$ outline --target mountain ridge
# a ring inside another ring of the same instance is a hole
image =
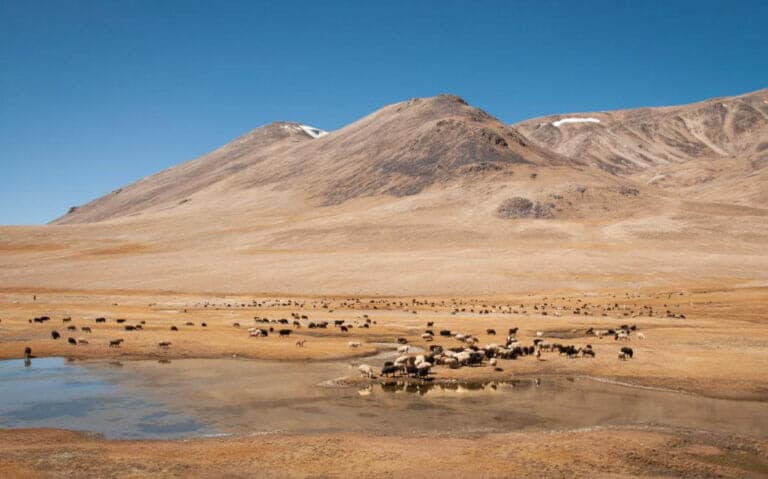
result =
[[[69,211],[51,224],[70,224],[94,222],[170,210],[197,197],[208,201],[232,194],[242,204],[262,208],[266,206],[248,197],[250,191],[262,196],[267,191],[294,191],[293,198],[307,208],[335,206],[356,198],[384,196],[395,198],[417,195],[427,190],[457,184],[518,184],[528,174],[531,181],[544,171],[558,171],[566,185],[588,179],[593,187],[602,183],[605,190],[628,191],[680,192],[687,189],[695,196],[700,188],[709,197],[762,208],[768,197],[760,188],[768,163],[768,89],[737,96],[710,99],[688,105],[547,116],[508,125],[455,95],[443,94],[427,98],[415,98],[386,106],[331,133],[296,122],[276,122],[258,127],[204,156],[172,166]],[[760,177],[745,187],[745,195],[717,192],[719,184],[736,184],[747,173]],[[555,198],[563,196],[563,187],[548,194]],[[721,165],[712,162],[712,157],[721,160]]]

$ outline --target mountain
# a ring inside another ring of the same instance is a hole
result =
[[[53,223],[68,224],[99,221],[173,206],[189,200],[214,186],[232,192],[267,186],[279,189],[300,189],[316,205],[338,204],[353,198],[381,195],[404,196],[416,194],[435,184],[463,180],[481,175],[503,176],[519,165],[542,166],[564,163],[564,159],[528,142],[519,132],[455,96],[443,95],[432,98],[411,100],[388,106],[338,131],[314,135],[307,132],[321,131],[295,123],[276,123],[258,128],[209,154],[190,162],[178,165],[109,194],[72,211]]]
[[[580,164],[594,166],[610,173],[700,198],[732,201],[759,206],[768,206],[768,189],[765,185],[768,162],[768,89],[739,96],[713,99],[683,106],[547,116],[514,125],[535,144],[568,157]]]
[[[0,288],[134,290],[222,293],[261,293],[435,295],[464,294],[493,295],[521,291],[657,286],[663,284],[762,284],[768,281],[768,220],[766,90],[738,97],[717,99],[686,106],[554,116],[508,125],[452,94],[391,104],[339,130],[328,132],[301,123],[280,122],[262,126],[208,154],[140,180],[77,208],[44,227],[0,227]]]

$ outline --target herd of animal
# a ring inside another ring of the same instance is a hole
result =
[[[380,371],[381,377],[406,376],[416,378],[428,378],[434,365],[444,366],[454,369],[463,367],[480,366],[486,364],[493,367],[498,371],[503,371],[498,365],[498,359],[513,360],[527,356],[532,356],[541,361],[543,352],[556,352],[569,358],[595,358],[596,354],[590,343],[580,348],[574,345],[549,342],[543,338],[544,333],[539,331],[530,345],[524,345],[517,339],[518,327],[508,329],[508,335],[504,344],[492,343],[478,347],[479,340],[470,334],[441,330],[439,335],[456,340],[460,345],[452,347],[446,347],[439,345],[429,345],[429,353],[409,354],[411,347],[406,344],[398,347],[396,352],[403,354],[392,361],[386,361]],[[636,326],[621,325],[617,330],[610,330],[617,342],[621,339],[628,341],[631,333],[637,330]],[[618,358],[622,360],[633,359],[634,350],[626,345],[619,349]],[[373,378],[373,367],[363,363],[358,369],[361,375],[369,378]],[[429,341],[434,340],[434,332],[428,328],[421,337]],[[593,328],[589,328],[585,334],[598,336]],[[495,337],[496,331],[488,328],[485,333]],[[427,327],[432,327],[435,322],[428,322]],[[405,338],[398,338],[398,342],[403,343]]]
[[[124,324],[127,320],[122,318],[116,318],[115,323],[123,325],[124,331],[140,331],[147,322],[142,319],[139,324],[131,325]],[[91,342],[85,337],[76,337],[69,336],[67,339],[68,344],[75,346],[87,346]],[[108,348],[120,348],[125,339],[122,338],[108,340]],[[43,324],[51,320],[50,316],[40,316],[29,320],[30,323],[36,323]],[[63,336],[56,330],[52,330],[50,333],[52,340],[59,340]],[[157,346],[165,350],[173,344],[169,341],[160,341]],[[93,329],[89,326],[81,326],[80,331],[84,333],[92,333]],[[98,317],[94,319],[94,323],[106,323],[107,319],[104,317]],[[65,330],[75,332],[78,330],[76,325],[68,325]],[[62,323],[70,323],[73,319],[69,316],[61,318]],[[177,330],[176,326],[172,326],[171,330]]]
[[[518,328],[508,328],[505,341],[481,345],[480,338],[472,334],[436,328],[435,321],[429,321],[418,337],[426,344],[423,348],[411,346],[405,337],[394,338],[399,345],[397,358],[384,363],[379,372],[382,377],[405,376],[415,378],[429,378],[437,365],[451,369],[487,365],[501,371],[499,360],[516,360],[528,356],[541,360],[544,355],[553,353],[570,358],[596,358],[596,353],[591,344],[578,345],[555,342],[539,330],[533,340],[525,344],[517,338]],[[330,315],[337,308],[377,310],[401,309],[413,315],[431,308],[448,308],[451,314],[472,313],[484,315],[491,314],[534,314],[559,316],[563,312],[585,316],[596,315],[596,309],[603,317],[614,311],[618,317],[654,316],[658,314],[652,306],[632,307],[615,302],[598,305],[576,298],[574,306],[556,305],[545,297],[543,301],[526,306],[522,304],[518,306],[492,304],[474,300],[466,301],[451,300],[431,301],[414,299],[410,301],[399,300],[350,298],[341,301],[317,300],[310,303],[294,300],[254,301],[250,303],[200,303],[197,307],[218,309],[227,308],[292,308],[319,309]],[[255,325],[246,329],[250,338],[288,338],[299,330],[321,330],[314,334],[323,334],[322,330],[334,329],[334,334],[348,334],[355,328],[371,330],[378,323],[364,313],[355,319],[311,320],[308,314],[290,312],[291,318],[270,319],[258,314],[253,319]],[[583,334],[599,340],[610,338],[617,342],[627,342],[633,334],[638,339],[645,339],[644,333],[638,332],[636,325],[623,324],[616,328],[598,329],[590,326]],[[118,318],[113,321],[126,331],[141,331],[147,321],[143,320],[128,324],[126,319]],[[73,346],[88,346],[90,342],[87,336],[67,336],[66,341]],[[628,346],[620,346],[617,357],[625,361],[635,358],[635,351]],[[671,318],[684,319],[685,314],[672,312],[665,302],[663,315]],[[359,366],[360,373],[367,377],[374,377],[374,367],[364,364]],[[78,327],[71,324],[71,316],[61,318],[68,332],[78,331]],[[124,338],[114,338],[105,343],[110,348],[121,348]],[[30,318],[28,322],[43,324],[51,320],[50,315]],[[293,343],[300,348],[307,347],[306,331]],[[156,344],[159,349],[169,349],[172,345],[172,341],[162,340]],[[349,348],[360,348],[364,343],[359,340],[346,342]],[[50,333],[52,340],[64,339],[62,333],[54,329]],[[95,326],[79,326],[80,333],[92,333]],[[491,327],[484,330],[488,337],[497,337],[497,331]],[[93,320],[95,324],[108,322],[106,317],[98,317]],[[179,325],[170,325],[170,331],[179,331]],[[184,326],[196,326],[192,321],[186,321]],[[233,322],[232,327],[241,328],[240,322]],[[207,327],[206,322],[200,322],[200,327]]]

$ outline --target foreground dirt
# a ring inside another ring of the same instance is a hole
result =
[[[402,337],[422,349],[436,343],[448,348],[461,345],[455,339],[438,336],[441,329],[475,335],[481,344],[504,343],[508,328],[519,327],[518,337],[523,344],[530,344],[540,331],[546,341],[579,346],[592,345],[597,357],[569,359],[556,353],[544,353],[541,362],[532,357],[499,361],[500,372],[489,366],[455,369],[436,367],[434,378],[441,380],[502,380],[531,375],[587,375],[641,385],[688,391],[717,397],[768,400],[768,355],[764,354],[768,347],[768,287],[717,290],[665,290],[493,298],[348,298],[326,297],[263,298],[62,291],[7,291],[0,295],[0,358],[22,358],[26,346],[37,356],[61,356],[78,359],[107,358],[113,360],[240,357],[283,360],[321,360],[363,357]],[[645,339],[636,336],[628,343],[586,335],[587,328],[615,328],[622,324],[634,324]],[[267,338],[250,338],[247,329],[254,326],[275,329]],[[631,361],[618,361],[619,347],[630,345],[636,353]],[[426,342],[420,337],[427,328],[435,331],[435,342]],[[309,322],[329,321],[328,329],[309,329]],[[281,339],[276,333],[280,329],[292,329],[290,337]],[[51,320],[41,324],[30,320],[41,315],[51,316]],[[86,339],[88,345],[70,345],[66,339]],[[108,347],[112,339],[125,339],[120,348]],[[125,325],[142,325],[141,331],[125,331]],[[289,325],[261,321],[263,317],[271,321],[286,319]],[[343,321],[349,332],[334,326],[334,321]],[[171,348],[158,347],[160,341],[171,341]],[[51,339],[53,329],[61,333],[61,339]],[[106,317],[105,323],[95,323],[96,317]],[[296,340],[305,340],[303,348],[296,345]],[[369,319],[370,329],[360,327]],[[490,327],[497,335],[487,334]],[[361,343],[351,348],[349,342]]]
[[[725,439],[705,434],[647,430],[600,430],[557,432],[493,434],[475,437],[380,437],[353,435],[288,436],[284,435],[206,439],[187,441],[109,441],[78,433],[53,430],[0,430],[0,475],[10,478],[135,477],[467,477],[667,477],[768,477],[768,442],[746,444],[735,437]]]

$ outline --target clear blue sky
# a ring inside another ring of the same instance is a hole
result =
[[[336,129],[388,103],[443,92],[456,93],[504,121],[512,122],[546,114],[686,103],[714,96],[737,94],[768,87],[768,2],[762,1],[475,1],[271,1],[72,1],[0,0],[0,224],[42,224],[64,213],[70,205],[78,205],[173,164],[192,159],[257,126],[277,120],[301,121],[325,129]]]

